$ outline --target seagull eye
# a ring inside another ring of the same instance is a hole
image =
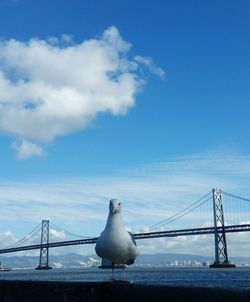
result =
[[[121,204],[119,201],[118,205],[120,206]]]

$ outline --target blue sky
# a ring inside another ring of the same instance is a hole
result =
[[[162,220],[180,209],[179,200],[185,206],[200,198],[215,186],[223,187],[226,191],[250,196],[248,185],[250,175],[249,106],[250,89],[249,80],[250,63],[249,56],[249,20],[250,6],[248,1],[168,1],[97,1],[63,0],[57,1],[3,0],[0,4],[0,199],[6,217],[1,225],[2,236],[9,232],[14,240],[29,231],[45,217],[77,233],[94,236],[100,232],[106,219],[108,200],[113,197],[120,198],[123,202],[125,221],[128,228],[135,230]],[[176,251],[187,252],[189,247],[177,244]],[[145,244],[143,251],[153,252],[152,246]],[[142,208],[146,210],[139,220],[137,212]],[[75,219],[65,220],[68,210]],[[87,218],[82,214],[85,210],[88,214]],[[160,249],[164,249],[165,240]]]

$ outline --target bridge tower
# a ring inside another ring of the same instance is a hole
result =
[[[41,237],[40,257],[38,268],[35,268],[39,270],[44,269],[52,269],[52,267],[50,267],[48,262],[49,260],[49,250],[48,246],[49,240],[49,220],[42,220]]]
[[[215,268],[222,268],[235,267],[235,265],[230,263],[228,259],[227,248],[226,238],[226,234],[224,228],[225,224],[224,223],[224,221],[223,202],[222,191],[219,189],[215,188],[212,190],[213,198],[213,204],[214,224],[215,246],[215,259],[214,263],[210,265],[210,267]],[[222,231],[218,231],[218,227],[220,227]]]

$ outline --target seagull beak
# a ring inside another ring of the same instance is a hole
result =
[[[115,214],[119,212],[119,208],[116,206],[115,205],[112,209],[112,214]]]

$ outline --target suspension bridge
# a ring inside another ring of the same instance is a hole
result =
[[[250,207],[250,199],[231,194],[218,189],[214,189],[195,202],[191,204],[177,213],[151,226],[137,232],[133,232],[133,235],[136,240],[170,237],[202,235],[214,235],[215,262],[209,267],[234,267],[235,265],[231,264],[228,257],[227,243],[226,234],[231,233],[250,232]],[[49,262],[49,248],[89,244],[95,244],[99,237],[83,237],[62,229],[48,220],[43,220],[35,229],[14,244],[6,248],[0,249],[0,254],[18,252],[32,250],[40,250],[39,264],[37,269],[50,269]],[[203,221],[203,226],[194,228],[162,230],[156,230],[171,224],[192,214],[192,220],[200,216],[199,211],[206,206],[208,212],[213,221]],[[67,233],[81,238],[75,240],[59,241],[50,242],[50,227],[59,232]],[[33,238],[39,236],[40,243],[26,244]]]

